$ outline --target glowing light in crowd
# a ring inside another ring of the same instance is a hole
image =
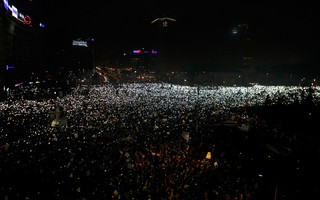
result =
[[[23,82],[17,84],[15,84],[15,88],[16,87],[23,85]]]
[[[211,159],[211,152],[207,152],[206,159]]]

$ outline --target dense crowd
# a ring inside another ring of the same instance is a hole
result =
[[[50,199],[220,199],[252,199],[259,188],[261,177],[255,170],[263,168],[261,163],[243,169],[247,162],[260,156],[243,153],[231,148],[226,148],[227,143],[219,144],[214,137],[218,131],[226,131],[226,135],[232,134],[220,127],[228,122],[235,123],[237,127],[247,126],[254,130],[265,125],[255,116],[250,116],[246,111],[246,107],[279,104],[297,104],[310,101],[319,102],[320,94],[319,88],[271,86],[235,87],[194,87],[165,84],[130,84],[81,85],[75,88],[68,95],[54,99],[40,100],[27,98],[24,92],[36,89],[27,87],[19,89],[19,95],[13,94],[5,101],[0,103],[0,187],[0,196],[8,198],[31,199],[35,198]],[[62,127],[52,127],[50,115],[56,109],[60,110],[60,118],[67,119],[67,125]]]

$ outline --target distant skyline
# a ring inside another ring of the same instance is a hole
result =
[[[178,54],[177,59],[190,64],[209,65],[227,65],[231,58],[232,45],[230,45],[232,27],[240,23],[248,23],[252,41],[253,63],[257,65],[274,65],[304,63],[319,63],[317,54],[320,41],[317,30],[320,24],[320,15],[315,4],[311,3],[298,3],[288,2],[263,4],[255,3],[239,3],[235,4],[229,3],[215,3],[204,1],[135,1],[128,2],[110,1],[73,1],[51,0],[44,2],[37,0],[33,0],[34,10],[41,10],[40,16],[44,16],[49,34],[57,49],[70,44],[72,39],[80,37],[95,37],[95,51],[98,62],[108,59],[112,60],[117,54],[130,48],[153,47],[155,30],[150,22],[156,18],[167,16],[177,20],[173,25],[176,38],[176,50]]]

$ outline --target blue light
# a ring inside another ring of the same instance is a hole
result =
[[[40,23],[40,27],[44,28],[45,27],[44,24]]]
[[[137,54],[141,53],[141,50],[133,50],[133,53]]]
[[[15,67],[13,66],[8,66],[7,64],[6,68],[7,70],[12,69]]]
[[[3,0],[5,9],[6,9],[8,12],[9,8],[8,0]]]

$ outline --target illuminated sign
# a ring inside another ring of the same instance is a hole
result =
[[[133,53],[137,54],[141,53],[141,50],[133,50]]]
[[[145,50],[147,51],[137,50],[133,50],[132,52],[135,54],[142,54],[140,53],[149,54],[150,52],[150,51]],[[153,50],[151,50],[151,55],[152,54],[157,54],[157,51]]]
[[[31,24],[31,18],[27,15],[22,19],[24,20],[24,24],[29,25]]]
[[[16,18],[19,21],[25,24],[25,25],[29,25],[31,28],[32,24],[31,26],[31,20],[30,16],[22,14],[23,13],[19,13],[18,8],[17,8],[13,5],[10,6],[8,2],[8,0],[3,0],[5,9],[8,11],[10,10],[11,12],[12,17]]]
[[[4,0],[4,6],[6,10],[9,10],[9,7],[8,0]]]
[[[16,18],[18,18],[18,9],[12,5],[12,16]]]
[[[15,67],[13,66],[8,66],[7,64],[6,68],[7,70],[12,69]]]
[[[73,44],[72,42],[73,46],[81,46],[88,47],[87,41],[77,40],[73,40]]]
[[[15,84],[15,88],[16,87],[20,86],[24,84],[22,81],[21,83]]]

